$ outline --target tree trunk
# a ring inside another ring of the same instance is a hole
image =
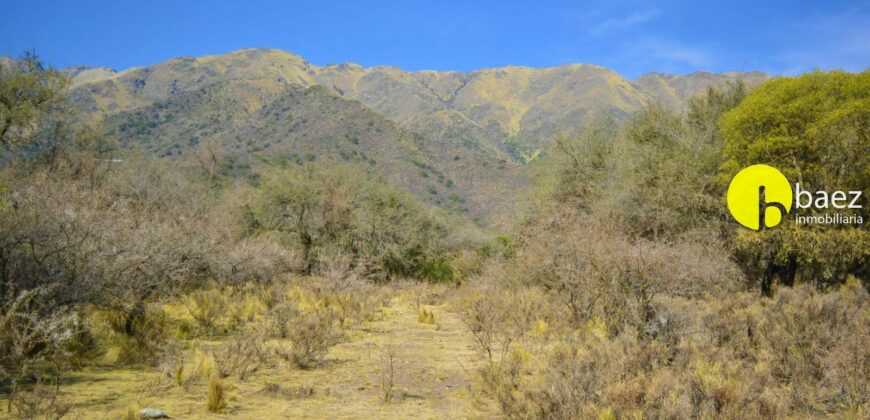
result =
[[[771,261],[762,276],[761,283],[761,291],[763,296],[768,297],[772,297],[772,285],[776,270],[775,266]]]
[[[786,265],[781,272],[780,281],[785,285],[789,287],[793,287],[798,265],[796,260],[796,256],[792,254],[793,255],[789,255],[788,260]]]

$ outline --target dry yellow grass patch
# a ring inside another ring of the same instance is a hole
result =
[[[175,418],[194,419],[234,418],[358,418],[363,414],[371,418],[489,418],[491,413],[482,412],[471,389],[479,359],[476,355],[468,332],[457,316],[441,305],[429,305],[429,310],[438,310],[438,329],[417,321],[418,313],[408,296],[399,296],[369,321],[354,325],[345,332],[346,340],[330,349],[322,363],[309,370],[296,369],[286,362],[264,367],[240,381],[233,375],[230,391],[226,377],[221,384],[224,404],[215,414],[207,408],[206,397],[211,396],[220,402],[210,378],[214,372],[214,360],[202,350],[209,345],[224,345],[229,340],[225,338],[212,342],[191,343],[185,351],[185,371],[189,372],[182,387],[152,367],[117,368],[111,367],[90,367],[72,374],[63,388],[63,396],[73,404],[69,418],[108,419],[125,418],[129,407],[155,407]],[[390,349],[384,359],[374,349]],[[0,400],[0,418],[4,417],[5,404]],[[389,389],[389,402],[385,403],[385,384]]]

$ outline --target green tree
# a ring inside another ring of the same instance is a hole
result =
[[[738,106],[723,116],[720,125],[726,141],[726,160],[721,169],[721,181],[724,186],[740,169],[753,164],[767,164],[779,169],[788,179],[811,191],[862,190],[865,198],[870,184],[870,167],[866,158],[870,155],[870,70],[855,75],[841,71],[823,72],[817,71],[799,77],[774,79],[753,90]],[[841,282],[850,274],[866,279],[870,249],[867,230],[861,225],[799,225],[787,217],[781,226],[761,232],[739,232],[736,242],[739,254],[749,274],[760,279],[762,291],[770,295],[773,280],[778,277],[783,284],[790,285],[797,279],[827,284]],[[837,213],[867,217],[866,198],[861,209],[836,209]],[[831,208],[818,210],[800,209],[803,214],[831,212]]]
[[[339,166],[328,168],[313,163],[302,166],[267,170],[248,213],[248,225],[261,233],[276,233],[283,237],[286,245],[298,251],[301,264],[300,271],[304,274],[353,271],[365,277],[384,279],[390,276],[422,278],[435,281],[452,279],[452,269],[446,264],[448,227],[444,220],[405,193],[398,191],[382,182],[369,180],[369,175],[359,170]]]
[[[65,91],[68,81],[62,74],[54,70],[46,69],[36,54],[32,52],[25,52],[18,61],[8,60],[0,63],[0,146],[9,147],[27,143],[47,117],[60,111],[65,101]]]

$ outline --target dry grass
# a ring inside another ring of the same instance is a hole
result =
[[[760,299],[756,294],[743,292],[705,297],[656,295],[651,302],[658,311],[657,329],[639,329],[628,323],[617,328],[609,324],[633,319],[598,312],[578,320],[567,302],[537,287],[478,279],[449,293],[421,300],[419,290],[399,288],[390,304],[368,315],[368,321],[340,324],[326,300],[315,289],[291,287],[271,295],[273,309],[284,303],[294,308],[287,319],[287,338],[278,334],[271,315],[257,317],[229,335],[167,345],[158,373],[151,367],[88,367],[66,379],[60,398],[70,404],[70,416],[123,417],[128,405],[156,407],[175,417],[194,418],[229,416],[253,418],[330,416],[352,418],[365,411],[375,418],[464,417],[551,418],[684,418],[687,414],[696,418],[865,417],[867,410],[867,293],[855,280],[825,294],[804,286],[780,290],[774,299]],[[343,340],[315,351],[323,332],[342,334]],[[424,300],[426,313],[438,312],[438,328],[419,322]],[[300,370],[294,358],[316,356]],[[287,363],[279,363],[274,349],[284,349]],[[232,377],[232,396],[227,395],[226,377]]]
[[[361,413],[368,413],[373,418],[459,418],[480,413],[480,417],[488,417],[488,405],[478,406],[471,387],[478,360],[471,346],[471,339],[460,320],[444,306],[434,306],[439,312],[439,329],[418,322],[413,298],[401,292],[387,307],[381,309],[364,321],[345,329],[343,341],[327,350],[322,362],[307,370],[289,368],[285,365],[264,366],[240,380],[233,375],[230,396],[225,395],[228,405],[221,413],[213,414],[206,409],[204,399],[207,394],[208,380],[216,367],[208,347],[228,345],[229,337],[193,343],[183,348],[186,375],[184,386],[178,387],[170,377],[157,381],[155,369],[146,366],[126,367],[88,367],[73,375],[62,388],[63,397],[73,404],[68,418],[123,418],[129,404],[159,408],[175,418],[206,419],[227,417],[252,418],[318,418],[327,413],[334,418],[358,418]],[[394,345],[394,381],[389,404],[383,404],[384,393],[373,360],[378,358],[371,348],[386,349],[391,341],[400,345]],[[293,344],[287,339],[271,338],[267,344]],[[4,404],[0,404],[0,418],[4,417]],[[266,387],[265,383],[278,384],[280,388]]]
[[[417,318],[418,322],[426,324],[436,324],[435,315],[433,310],[420,307],[418,310],[418,316]]]
[[[479,353],[487,362],[480,371],[481,390],[496,402],[502,414],[510,418],[541,418],[564,419],[605,417],[718,418],[755,418],[810,417],[865,418],[870,408],[867,392],[869,368],[867,354],[870,335],[867,291],[854,279],[834,291],[823,293],[806,286],[780,290],[774,299],[762,299],[755,293],[742,292],[699,297],[656,296],[651,303],[656,309],[656,329],[615,327],[609,322],[627,322],[623,316],[592,315],[581,319],[571,317],[552,319],[544,325],[527,321],[555,309],[548,305],[566,305],[565,301],[535,294],[534,289],[505,288],[503,284],[488,284],[462,290],[459,310],[474,339]]]
[[[399,362],[397,359],[397,349],[395,344],[390,340],[386,345],[377,349],[378,354],[373,362],[381,392],[383,402],[388,403],[392,400],[394,393],[394,388],[396,383],[397,371],[397,365]]]
[[[141,417],[139,413],[139,408],[135,405],[129,405],[123,415],[122,420],[141,420]]]
[[[219,376],[213,374],[209,379],[207,387],[207,394],[206,407],[209,412],[217,413],[226,408],[227,404],[223,383]]]

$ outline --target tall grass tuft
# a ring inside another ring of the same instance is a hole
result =
[[[224,387],[219,375],[215,374],[212,374],[209,379],[207,390],[207,404],[206,404],[208,411],[215,413],[219,412],[225,408],[227,404]]]
[[[418,322],[426,324],[435,324],[436,322],[435,318],[434,311],[430,310],[420,307],[418,310],[418,316],[417,318]]]

